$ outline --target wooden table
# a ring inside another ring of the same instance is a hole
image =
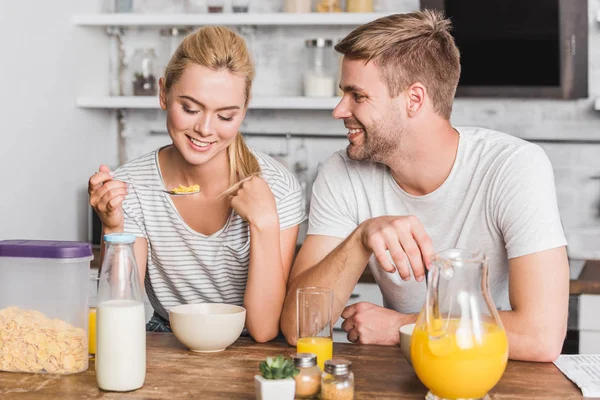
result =
[[[23,374],[0,372],[0,399],[127,399],[255,399],[254,382],[253,376],[258,373],[258,363],[266,357],[280,354],[289,355],[295,351],[281,340],[260,345],[247,338],[241,338],[224,352],[208,354],[192,353],[180,344],[172,334],[160,333],[147,333],[147,373],[144,387],[136,391],[127,393],[109,393],[99,391],[96,384],[93,361],[86,372],[67,376],[35,374]],[[398,347],[371,346],[335,343],[334,355],[352,360],[356,381],[356,399],[423,399],[427,391],[417,378],[412,368],[403,357]],[[490,394],[493,399],[582,399],[580,390],[572,383],[552,364],[509,362],[503,378]]]

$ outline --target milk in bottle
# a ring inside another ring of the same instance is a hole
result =
[[[102,268],[98,292],[97,321],[96,375],[99,388],[108,391],[131,391],[141,388],[144,384],[146,369],[146,345],[145,316],[141,290],[140,278],[133,251],[134,235],[123,233],[104,235],[106,247]]]

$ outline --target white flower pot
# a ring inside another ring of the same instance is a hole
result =
[[[260,375],[255,375],[255,385],[257,400],[293,400],[295,395],[295,380],[291,378],[275,380],[276,379],[266,379]]]

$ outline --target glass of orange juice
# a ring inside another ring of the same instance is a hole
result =
[[[329,288],[317,287],[306,287],[297,290],[297,351],[300,353],[314,353],[317,357],[317,363],[323,371],[325,361],[332,359],[333,348],[332,329],[333,290]]]
[[[507,363],[508,355],[508,342],[506,334],[489,291],[488,284],[487,257],[481,252],[472,253],[466,250],[452,249],[436,255],[428,273],[427,298],[416,323],[411,340],[411,360],[416,373],[421,381],[429,390],[426,396],[426,400],[489,399],[488,393],[502,377]]]
[[[95,270],[90,273],[90,291],[89,308],[88,331],[88,351],[90,356],[94,356],[96,349],[96,315],[97,291],[98,287],[99,277],[98,271]]]

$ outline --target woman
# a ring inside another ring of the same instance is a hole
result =
[[[160,82],[160,105],[166,112],[167,127],[172,143],[126,164],[113,173],[104,165],[89,180],[90,203],[103,222],[103,233],[131,232],[139,236],[134,245],[135,254],[148,296],[155,312],[147,327],[150,331],[169,331],[168,310],[174,306],[187,303],[222,302],[244,306],[247,310],[246,325],[249,334],[258,342],[269,341],[278,335],[280,315],[286,291],[286,285],[294,254],[299,225],[306,217],[302,203],[301,188],[292,174],[268,156],[248,149],[238,130],[246,114],[255,71],[245,42],[239,35],[224,27],[203,27],[185,38],[171,59]],[[196,185],[201,187],[199,194],[175,196],[145,189],[142,185],[171,188]]]

